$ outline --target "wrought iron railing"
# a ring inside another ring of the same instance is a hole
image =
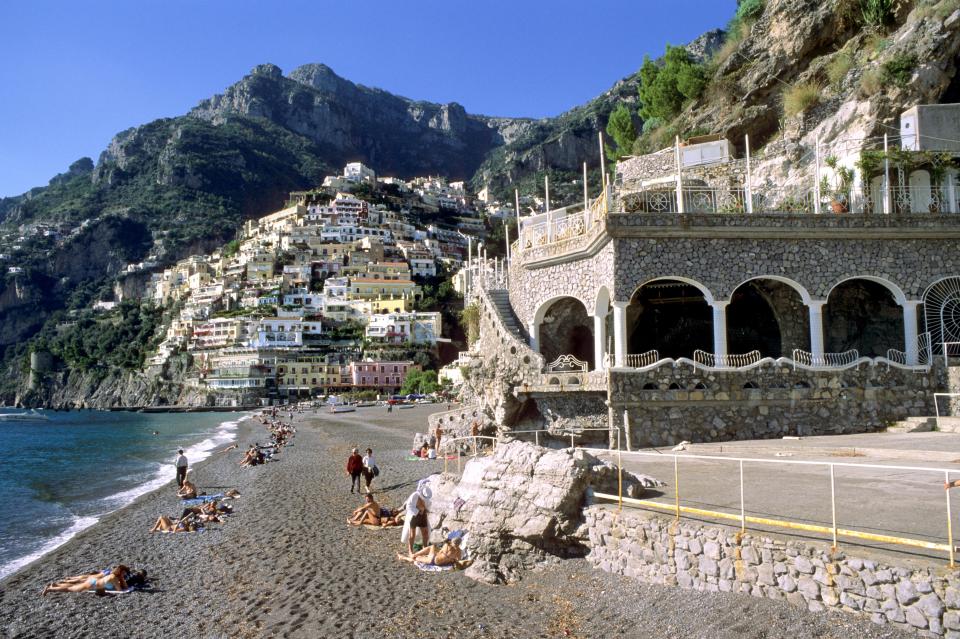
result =
[[[694,362],[699,365],[708,368],[738,368],[755,365],[760,362],[762,356],[759,350],[754,350],[747,353],[719,355],[698,349],[694,351]]]
[[[656,350],[651,350],[644,353],[638,354],[627,354],[625,358],[625,366],[633,368],[642,368],[656,364],[660,359],[659,352]]]
[[[917,336],[917,362],[911,365],[927,366],[931,364],[932,358],[932,346],[931,333],[925,332]],[[887,354],[887,359],[898,364],[906,366],[912,364],[908,364],[906,351],[902,351],[897,349],[888,349]]]
[[[793,359],[796,365],[813,368],[842,368],[854,365],[860,359],[859,352],[855,349],[850,350],[838,353],[824,353],[817,356],[811,352],[800,349],[793,349]]]
[[[957,212],[947,210],[949,203],[942,188],[931,186],[895,186],[890,188],[890,195],[892,212],[901,214],[918,213],[936,213]]]
[[[579,360],[575,356],[568,354],[559,356],[556,360],[545,365],[544,370],[545,373],[560,373],[587,372],[589,367],[589,363]]]

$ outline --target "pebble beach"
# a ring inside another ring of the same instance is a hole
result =
[[[213,455],[190,473],[199,489],[214,494],[235,487],[241,494],[227,520],[200,533],[156,535],[147,532],[159,514],[176,515],[182,509],[173,482],[111,514],[58,549],[0,581],[0,638],[116,636],[142,637],[490,637],[837,637],[906,637],[898,630],[874,625],[866,619],[832,613],[811,613],[781,602],[725,593],[709,594],[643,584],[594,569],[586,560],[566,560],[529,573],[516,585],[492,586],[472,581],[461,572],[425,573],[395,558],[402,548],[399,529],[373,530],[349,527],[344,520],[361,499],[352,493],[343,467],[352,447],[373,448],[382,473],[372,486],[381,505],[399,506],[421,478],[443,470],[443,461],[408,461],[413,433],[426,431],[427,415],[439,409],[430,405],[390,412],[373,407],[336,415],[309,412],[295,415],[296,437],[270,462],[250,469],[237,465],[247,444],[267,439],[264,428],[250,418],[240,423],[237,449]],[[44,585],[63,577],[121,564],[148,570],[151,588],[129,594],[99,597],[89,593],[39,595]]]

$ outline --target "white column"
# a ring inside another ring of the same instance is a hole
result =
[[[947,206],[944,212],[953,213],[960,212],[958,208],[958,200],[956,188],[956,172],[953,170],[948,170],[944,178],[945,184],[945,189],[947,201]]]
[[[539,352],[539,324],[533,319],[528,325],[528,331],[530,338],[530,347],[534,352]]]
[[[810,331],[810,347],[812,355],[816,357],[822,357],[824,353],[823,312],[823,307],[827,302],[824,300],[811,300],[808,304]]]
[[[727,349],[727,332],[726,309],[730,302],[728,301],[716,300],[711,304],[713,311],[713,323],[714,353],[718,358],[722,365],[724,357],[728,354]]]
[[[605,334],[606,330],[606,317],[597,315],[593,317],[594,331],[595,368],[598,371],[604,369],[604,357],[606,338]]]
[[[621,367],[625,366],[627,350],[627,342],[626,311],[629,301],[612,301],[614,320],[614,367]]]
[[[901,304],[903,309],[904,333],[906,364],[913,366],[919,364],[918,331],[918,316],[917,307],[923,302],[915,300],[906,300]]]

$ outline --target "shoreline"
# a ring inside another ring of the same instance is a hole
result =
[[[97,515],[78,516],[78,521],[56,536],[44,542],[40,549],[28,555],[14,559],[7,563],[15,563],[32,556],[30,560],[0,578],[0,591],[2,591],[6,581],[48,557],[50,554],[65,548],[79,539],[89,531],[96,528],[114,516],[119,516],[126,510],[135,506],[141,501],[149,498],[164,490],[169,490],[171,483],[175,481],[175,476],[170,476],[167,481],[137,495],[130,501],[116,508]],[[235,421],[234,438],[224,443],[224,447],[238,441],[243,434],[242,430],[252,431],[254,422],[252,420],[253,414],[248,412],[240,416],[235,420],[225,420],[217,424],[217,428],[207,437],[196,442],[192,446],[201,444],[226,424]],[[136,491],[156,481],[156,478],[134,486],[124,491],[105,496],[102,500],[115,499],[127,493]],[[199,470],[213,460],[216,451],[211,449],[205,458],[190,464],[190,468]],[[79,522],[91,519],[95,520],[70,534],[70,530],[76,527]],[[55,542],[65,536],[64,541]]]
[[[171,514],[180,503],[168,486],[138,498],[58,548],[0,582],[0,638],[89,636],[112,632],[148,637],[276,637],[366,636],[374,623],[379,634],[391,637],[519,637],[674,636],[760,639],[801,636],[887,638],[907,636],[860,618],[802,611],[785,603],[725,593],[699,593],[649,585],[593,569],[585,560],[558,560],[526,574],[516,585],[492,586],[469,580],[463,572],[425,573],[395,558],[402,548],[399,529],[371,530],[346,526],[344,519],[360,503],[359,495],[350,494],[344,463],[351,447],[372,447],[382,472],[372,487],[380,504],[398,507],[424,476],[443,471],[441,460],[407,460],[414,432],[423,432],[435,406],[391,413],[373,407],[342,414],[296,414],[297,433],[275,460],[251,469],[236,465],[248,440],[264,438],[260,425],[249,419],[238,436],[238,449],[197,463],[197,487],[210,492],[236,486],[241,495],[226,522],[201,534],[152,535],[146,531],[159,514]],[[45,583],[66,576],[122,563],[148,571],[151,589],[120,597],[98,597],[85,594],[38,595]]]

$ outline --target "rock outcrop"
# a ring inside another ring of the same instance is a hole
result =
[[[552,558],[582,556],[586,553],[580,528],[583,522],[582,512],[591,489],[614,494],[617,490],[617,468],[581,450],[553,450],[517,441],[499,445],[492,455],[473,459],[466,463],[462,476],[435,475],[430,478],[433,495],[430,523],[437,539],[454,530],[466,530],[465,547],[474,561],[466,572],[471,578],[490,583],[510,582],[520,578],[520,573]],[[624,494],[637,497],[646,489],[663,484],[650,477],[640,476],[624,471]]]

